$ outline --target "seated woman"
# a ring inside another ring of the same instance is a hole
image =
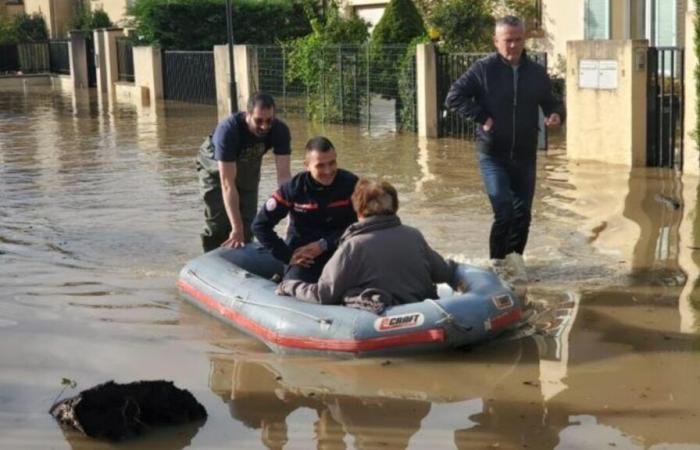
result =
[[[341,304],[381,312],[384,306],[422,301],[427,298],[437,299],[436,283],[451,282],[456,264],[445,260],[429,246],[422,234],[416,229],[402,224],[396,213],[399,206],[397,190],[387,182],[376,182],[363,179],[357,183],[352,196],[353,207],[360,221],[349,226],[341,238],[339,247],[324,268],[318,283],[308,283],[297,280],[285,280],[279,285],[278,294],[294,296],[305,301],[326,304]]]

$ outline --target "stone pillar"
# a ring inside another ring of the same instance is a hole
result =
[[[214,47],[215,73],[215,82],[217,97],[217,108],[218,116],[221,118],[225,117],[230,114],[229,75],[230,71],[228,58],[227,45],[219,45]]]
[[[698,99],[696,87],[696,72],[698,61],[694,46],[696,12],[694,9],[694,2],[689,2],[689,10],[691,4],[693,4],[693,10],[690,10],[686,13],[685,24],[685,52],[684,71],[685,93],[683,101],[684,105],[684,158],[683,169],[684,173],[700,174],[700,154],[698,146]]]
[[[257,60],[254,48],[246,45],[234,45],[234,68],[237,93],[238,110],[244,110],[248,99],[251,95],[257,91]],[[217,107],[219,117],[224,117],[230,114],[230,71],[227,45],[214,46],[216,92],[217,90]]]
[[[437,100],[437,86],[436,53],[435,48],[433,44],[418,44],[416,50],[416,79],[417,101],[417,108],[418,136],[423,137],[434,138],[438,137],[438,117]]]
[[[95,29],[93,33],[95,56],[97,90],[98,94],[105,93],[107,92],[107,88],[106,69],[104,61],[105,52],[104,37],[103,29]]]
[[[70,37],[69,50],[70,72],[72,77],[72,83],[74,88],[88,88],[87,55],[86,42],[84,34],[82,31],[72,30],[69,34]]]
[[[238,45],[234,45],[234,63],[237,92],[238,96],[237,100],[239,110],[245,110],[248,99],[258,91],[258,69],[257,52],[254,46]]]
[[[647,99],[646,81],[647,77],[647,40],[590,40],[586,41],[568,41],[567,46],[567,65],[566,84],[568,117],[567,122],[567,153],[570,158],[641,167],[646,165]]]
[[[134,83],[146,97],[141,99],[141,104],[149,104],[154,106],[157,99],[163,99],[163,89],[162,66],[161,53],[160,49],[148,46],[139,46],[133,48],[134,62]]]
[[[118,80],[118,71],[117,56],[116,39],[125,35],[122,29],[103,29],[104,51],[101,55],[100,62],[101,66],[103,66],[105,71],[105,82],[108,93],[112,98],[116,90],[114,85]]]

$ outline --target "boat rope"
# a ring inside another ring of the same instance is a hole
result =
[[[442,313],[444,317],[436,322],[436,324],[446,323],[451,325],[465,332],[471,331],[473,327],[469,326],[465,326],[457,322],[454,316],[446,310],[436,301],[432,299],[426,299],[425,301],[433,305]]]
[[[313,320],[320,323],[330,325],[334,319],[319,317],[312,314],[299,311],[293,308],[276,305],[273,305],[255,302],[241,297],[236,295],[234,301],[241,303],[262,307],[268,307],[266,308],[276,309],[296,314]]]
[[[233,301],[247,304],[281,310],[293,313],[308,318],[325,325],[330,325],[333,321],[332,319],[319,317],[314,315],[296,310],[292,308],[282,306],[265,304],[252,301],[247,298],[240,297],[239,295],[234,295]],[[196,272],[189,270],[188,273],[199,280],[200,282],[223,296],[227,297],[229,294],[216,287],[199,276]]]

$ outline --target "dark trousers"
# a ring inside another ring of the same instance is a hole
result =
[[[481,177],[494,214],[494,221],[491,228],[489,243],[490,249],[490,259],[501,259],[513,252],[523,254],[527,242],[531,220],[531,210],[535,190],[536,174],[536,161],[525,162],[502,159],[483,152],[479,152],[479,161]]]
[[[205,253],[218,247],[229,238],[232,228],[225,209],[218,167],[218,163],[214,158],[214,148],[210,138],[206,138],[197,155],[197,170],[200,192],[204,202],[205,225],[201,237],[202,246]],[[243,222],[245,242],[251,242],[253,237],[251,227],[252,222],[257,212],[258,188],[260,173],[260,160],[253,160],[252,162],[244,161],[237,162],[237,173],[236,184],[239,194],[239,206]]]
[[[309,268],[305,268],[300,266],[285,266],[284,280],[300,280],[309,283],[317,283],[324,267],[332,255],[326,252],[319,256]]]

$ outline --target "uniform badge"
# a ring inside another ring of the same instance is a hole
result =
[[[277,207],[277,201],[272,197],[271,197],[266,201],[265,206],[267,211],[274,211]]]

